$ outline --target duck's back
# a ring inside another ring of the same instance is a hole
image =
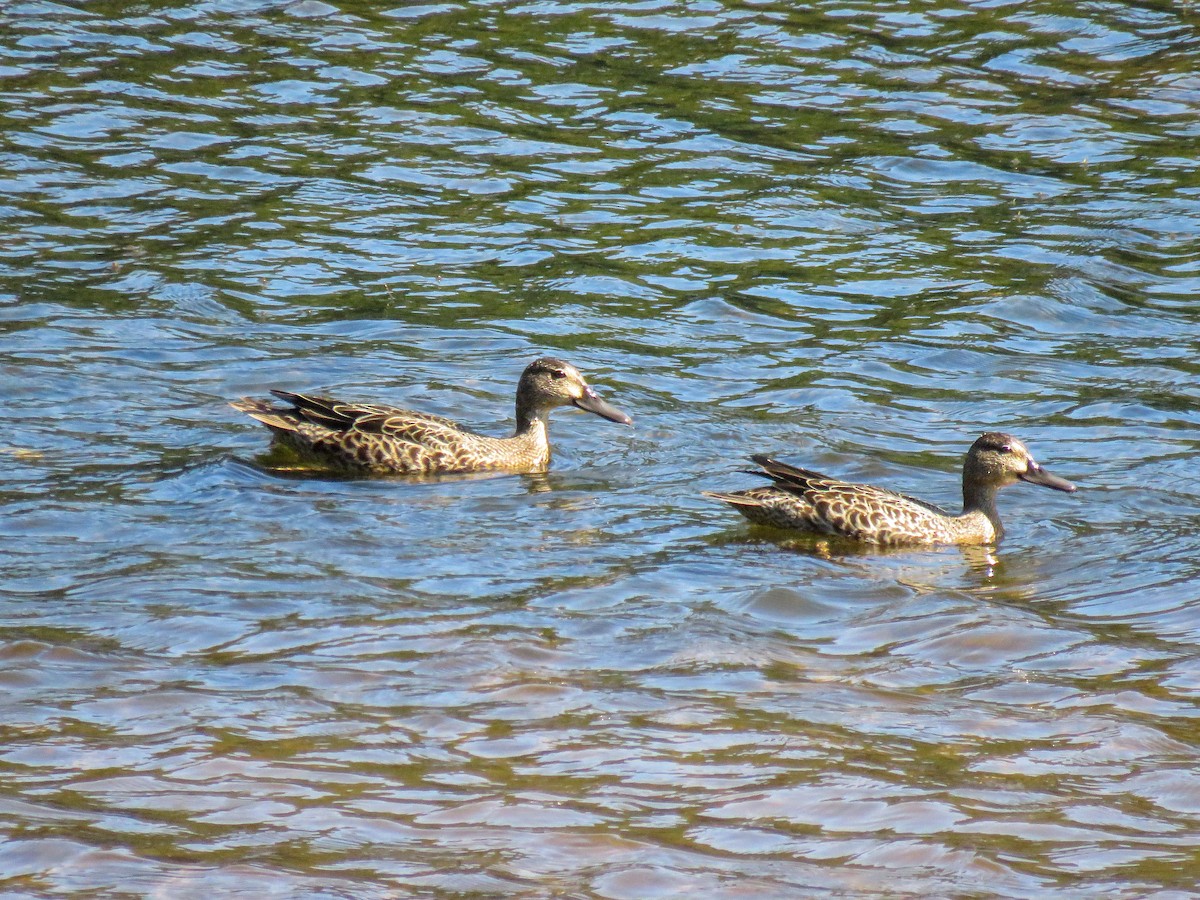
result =
[[[376,474],[426,474],[507,470],[534,471],[548,462],[549,451],[528,440],[495,438],[471,432],[450,419],[403,408],[367,403],[346,403],[322,397],[275,390],[271,393],[292,405],[292,409],[281,409],[264,404],[248,409],[255,401],[243,401],[239,407],[270,426],[276,438],[302,454],[315,457],[325,465]]]
[[[771,479],[774,484],[729,494],[712,494],[716,498],[732,505],[749,520],[759,524],[826,535],[841,536],[858,541],[883,545],[960,543],[986,540],[988,535],[972,533],[982,525],[971,517],[955,516],[932,504],[875,486],[848,482],[756,455],[753,459],[764,469],[759,474]]]

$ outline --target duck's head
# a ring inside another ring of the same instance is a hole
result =
[[[1021,481],[1065,492],[1075,492],[1077,488],[1070,482],[1047,472],[1034,458],[1024,443],[1012,435],[999,432],[988,432],[980,436],[969,450],[964,469],[964,481],[1001,487]]]
[[[553,357],[541,357],[528,365],[521,376],[517,391],[517,403],[518,419],[524,413],[541,417],[557,406],[574,406],[615,422],[632,425],[631,418],[602,399],[572,364]]]

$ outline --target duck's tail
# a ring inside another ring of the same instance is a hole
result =
[[[230,403],[231,407],[246,414],[265,425],[273,431],[280,434],[296,432],[298,423],[290,410],[273,407],[267,402],[247,397]]]
[[[761,507],[765,505],[761,500],[753,496],[748,496],[744,493],[738,492],[731,493],[710,491],[700,491],[702,496],[737,507]]]

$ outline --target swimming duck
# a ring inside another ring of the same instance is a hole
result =
[[[556,358],[542,357],[529,364],[521,375],[516,392],[516,432],[511,438],[497,438],[474,433],[445,418],[391,406],[352,403],[280,390],[270,392],[290,405],[284,408],[247,397],[230,404],[271,428],[274,442],[281,443],[326,467],[364,474],[440,474],[497,471],[524,473],[545,471],[551,458],[546,421],[555,407],[574,406],[618,423],[633,424],[629,416],[603,401],[573,365]]]
[[[1004,533],[994,500],[998,489],[1022,481],[1069,493],[1077,491],[1075,485],[1050,473],[1037,463],[1024,443],[1010,434],[989,431],[976,440],[966,455],[963,472],[963,512],[956,515],[923,501],[866,484],[848,483],[760,455],[750,457],[763,471],[750,473],[769,478],[774,484],[731,493],[703,492],[706,496],[729,504],[753,523],[826,535],[836,535],[867,543],[886,545],[921,544],[983,544],[996,542]]]

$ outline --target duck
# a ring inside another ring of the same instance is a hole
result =
[[[1008,433],[988,432],[981,435],[968,450],[963,467],[963,512],[954,514],[932,504],[876,486],[847,482],[760,455],[750,457],[762,470],[749,472],[769,479],[773,484],[730,493],[705,491],[704,496],[728,504],[753,523],[821,535],[839,536],[862,543],[886,546],[915,545],[973,545],[997,543],[1004,531],[996,506],[996,494],[1002,487],[1023,482],[1069,493],[1077,491],[1076,485],[1047,471],[1035,459],[1024,442]]]
[[[548,430],[549,413],[557,407],[576,407],[611,421],[631,426],[633,419],[601,398],[576,367],[560,359],[544,355],[525,366],[516,389],[516,429],[512,437],[492,437],[471,432],[448,418],[386,405],[351,402],[275,389],[269,392],[287,406],[247,397],[229,405],[267,426],[272,431],[273,445],[282,445],[296,452],[304,461],[328,469],[362,475],[433,475],[484,472],[534,473],[547,471],[551,457]]]

